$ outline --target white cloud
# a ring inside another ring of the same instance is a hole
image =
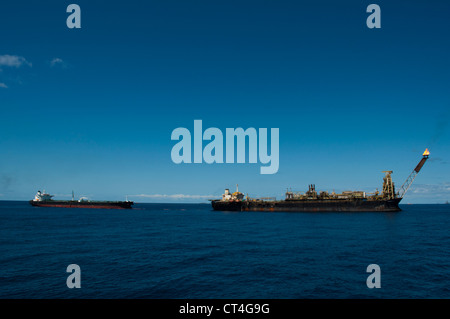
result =
[[[211,195],[197,195],[177,194],[140,194],[138,195],[129,195],[130,197],[134,196],[135,197],[149,198],[160,199],[207,199],[214,198],[217,196]]]
[[[0,83],[0,88],[8,88],[8,86],[4,83]]]
[[[32,66],[32,63],[31,63],[24,58],[24,57],[12,55],[0,55],[0,66],[16,67],[17,68],[23,66],[21,65],[26,65],[30,67]]]
[[[59,66],[63,68],[66,68],[67,67],[67,63],[66,62],[59,58],[55,58],[50,61],[50,65],[51,67],[55,67]]]
[[[430,194],[437,196],[450,196],[450,183],[442,183],[440,184],[418,184],[414,186],[411,187],[411,192],[415,194],[427,195]]]

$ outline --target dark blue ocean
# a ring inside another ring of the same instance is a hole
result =
[[[396,213],[308,213],[215,212],[207,204],[136,204],[133,210],[108,210],[31,207],[27,202],[2,201],[0,205],[0,298],[256,298],[278,299],[284,298],[450,298],[450,205],[402,205],[403,211]],[[369,289],[365,282],[370,274],[365,271],[369,264],[379,264],[381,271],[381,288]],[[81,288],[69,289],[65,282],[70,274],[65,271],[69,264],[78,264],[81,270]]]

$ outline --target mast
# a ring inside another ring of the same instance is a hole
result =
[[[394,172],[392,171],[383,171],[385,174],[385,176],[383,180],[383,188],[382,193],[383,197],[387,198],[388,199],[394,199],[395,197],[395,186],[393,181],[392,180],[392,176],[390,175]]]

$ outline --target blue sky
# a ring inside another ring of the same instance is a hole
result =
[[[241,191],[252,196],[282,196],[287,187],[303,192],[311,182],[320,190],[374,190],[382,185],[383,170],[393,170],[398,189],[417,163],[427,146],[432,155],[403,202],[407,203],[435,203],[450,200],[450,144],[448,123],[450,118],[450,2],[440,1],[215,1],[17,1],[0,4],[0,199],[26,200],[32,198],[38,189],[45,189],[60,198],[71,198],[71,191],[95,199],[124,199],[125,195],[138,202],[204,202],[239,183]],[[179,126],[193,130],[194,119],[201,119],[205,128],[280,128],[280,168],[276,175],[260,175],[260,164],[174,164],[170,156],[172,147],[171,132]],[[366,8],[371,2],[381,6],[381,29],[368,29]],[[66,7],[75,2],[81,7],[81,29],[68,29]]]

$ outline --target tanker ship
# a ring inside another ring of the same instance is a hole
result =
[[[251,198],[238,191],[238,185],[235,193],[231,193],[227,188],[220,199],[211,200],[213,210],[226,211],[254,211],[315,212],[363,212],[367,211],[376,212],[396,212],[401,210],[399,204],[419,172],[429,157],[429,152],[427,148],[422,155],[423,157],[401,187],[399,192],[396,192],[394,183],[391,175],[394,171],[383,171],[385,174],[381,193],[377,190],[373,193],[368,193],[361,191],[346,191],[338,194],[334,192],[330,193],[326,191],[317,192],[314,184],[309,185],[309,189],[305,193],[295,192],[288,190],[286,191],[284,200],[277,200],[274,198]]]
[[[126,200],[127,201],[92,201],[86,198],[87,197],[82,197],[78,200],[74,200],[74,195],[72,191],[72,200],[53,200],[54,195],[47,194],[46,191],[42,192],[39,190],[36,195],[34,199],[29,201],[32,206],[43,207],[53,207],[76,208],[85,208],[108,209],[130,209],[134,202]]]

